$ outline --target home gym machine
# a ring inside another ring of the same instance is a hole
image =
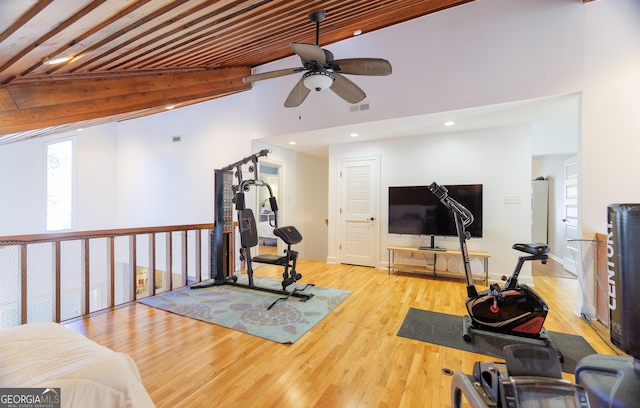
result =
[[[219,285],[228,284],[249,289],[282,295],[267,308],[271,309],[277,302],[293,297],[298,297],[302,301],[306,301],[315,295],[311,293],[301,293],[314,284],[307,284],[301,288],[297,287],[297,281],[301,279],[302,275],[296,271],[298,252],[293,250],[292,246],[302,241],[302,236],[294,226],[278,227],[278,211],[277,202],[270,185],[263,181],[258,179],[258,158],[268,155],[268,150],[264,149],[235,163],[215,171],[215,181],[216,197],[215,208],[216,220],[212,238],[211,281],[191,286],[192,290]],[[252,210],[246,207],[245,200],[245,193],[250,191],[251,187],[263,187],[267,189],[269,194],[269,202],[273,216],[270,220],[274,235],[282,240],[287,246],[282,257],[274,254],[252,255],[251,248],[258,245],[258,232],[255,217]],[[229,229],[232,222],[232,215],[230,209],[234,203],[237,213],[241,245],[240,252],[240,261],[246,261],[248,283],[239,283],[236,275],[226,276],[224,269],[224,244],[223,229]],[[280,266],[284,268],[283,274],[282,290],[255,285],[253,273],[253,263],[261,263]],[[252,178],[244,180],[242,166],[247,164],[247,171],[253,174]],[[229,182],[233,176],[234,171],[238,184],[233,185]]]
[[[434,182],[429,186],[430,190],[453,214],[460,246],[466,280],[467,290],[466,306],[468,313],[463,319],[463,339],[467,342],[473,341],[473,332],[508,335],[542,340],[546,346],[556,350],[558,359],[563,362],[563,355],[552,345],[552,341],[543,325],[549,308],[546,303],[535,291],[523,284],[518,284],[518,277],[524,262],[538,260],[546,264],[548,257],[549,247],[545,244],[536,243],[526,244],[519,243],[512,246],[516,249],[529,255],[520,257],[512,275],[508,278],[502,277],[506,282],[503,287],[496,283],[491,284],[489,289],[481,292],[477,291],[471,271],[466,241],[470,236],[465,228],[473,222],[474,218],[472,213],[466,208],[448,195],[448,190]]]

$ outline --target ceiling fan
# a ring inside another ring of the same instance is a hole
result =
[[[331,52],[319,46],[319,30],[320,22],[324,19],[326,12],[322,10],[309,14],[309,20],[316,24],[316,44],[310,44],[293,42],[290,47],[302,60],[302,67],[284,69],[247,76],[242,79],[247,83],[288,75],[305,71],[302,77],[292,90],[285,102],[284,107],[295,107],[301,105],[312,89],[319,91],[329,88],[340,97],[349,103],[353,104],[362,101],[366,96],[365,92],[353,82],[342,74],[374,76],[383,76],[391,74],[392,70],[391,64],[387,60],[379,58],[352,58],[335,60]]]

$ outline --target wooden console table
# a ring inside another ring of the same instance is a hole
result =
[[[387,248],[388,254],[388,273],[390,274],[391,270],[412,272],[419,273],[431,273],[436,279],[438,276],[455,277],[464,277],[464,272],[458,272],[440,271],[436,270],[437,255],[454,255],[461,256],[461,250],[450,250],[442,251],[427,249],[421,249],[414,247],[398,247],[392,246]],[[425,266],[395,263],[395,258],[396,252],[402,252],[417,253],[433,255],[433,267],[429,268]],[[474,251],[467,251],[470,258],[474,257],[482,259],[483,267],[483,275],[473,275],[475,280],[481,280],[488,285],[488,261],[490,254],[486,252]]]

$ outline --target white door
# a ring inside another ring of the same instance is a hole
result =
[[[579,231],[578,202],[578,163],[577,156],[572,158],[565,160],[564,165],[565,170],[564,187],[564,214],[565,216],[563,220],[566,240],[565,241],[564,268],[573,274],[577,274],[576,265],[579,254],[575,253],[576,245],[569,242],[569,240],[580,239]]]
[[[378,210],[379,194],[379,157],[340,161],[340,183],[338,235],[339,239],[339,262],[350,264],[373,267],[377,267],[379,234]]]

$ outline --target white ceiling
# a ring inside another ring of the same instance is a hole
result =
[[[552,154],[576,154],[578,145],[579,127],[580,94],[567,95],[445,112],[379,121],[374,121],[304,132],[272,136],[260,139],[261,142],[325,159],[328,155],[328,145],[359,142],[402,137],[438,134],[517,125],[532,125],[533,143],[533,156]],[[445,121],[455,121],[455,126],[443,126]],[[370,116],[371,112],[359,112],[354,115]],[[357,133],[358,137],[351,137],[351,133]],[[295,141],[295,145],[291,145],[290,141]]]

